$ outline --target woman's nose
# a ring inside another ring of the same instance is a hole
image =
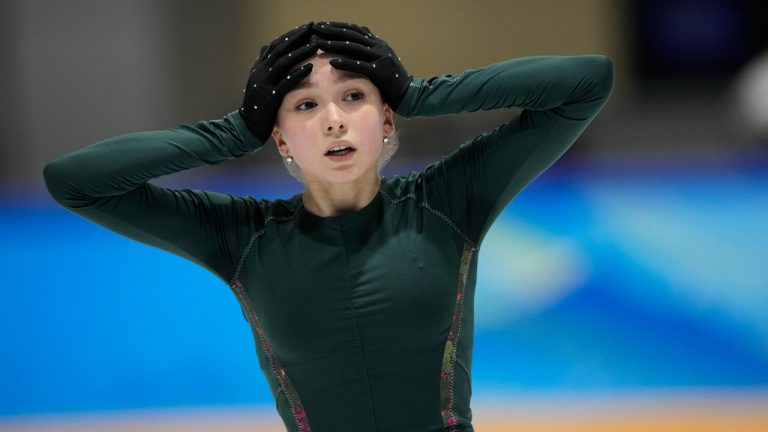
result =
[[[325,132],[329,134],[344,131],[346,130],[346,128],[343,111],[335,104],[331,103],[326,108]]]

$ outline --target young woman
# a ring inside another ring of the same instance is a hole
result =
[[[65,207],[120,234],[188,258],[215,273],[232,288],[254,333],[260,365],[271,387],[280,416],[290,431],[471,431],[470,378],[473,337],[473,303],[479,245],[494,220],[518,192],[559,158],[585,129],[608,99],[613,83],[612,63],[602,55],[520,58],[461,73],[425,79],[410,77],[391,48],[366,28],[351,24],[325,22],[297,27],[264,47],[249,76],[241,109],[220,119],[161,131],[134,133],[105,140],[51,162],[44,171],[50,194]],[[205,164],[215,164],[258,151],[272,135],[289,169],[304,182],[305,192],[283,200],[268,201],[203,191],[171,190],[148,183],[153,178]],[[523,108],[509,122],[466,143],[422,171],[383,179],[378,171],[395,149],[394,115],[428,117],[511,107]]]

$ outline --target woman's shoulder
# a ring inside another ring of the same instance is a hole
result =
[[[302,206],[301,194],[296,194],[290,197],[286,198],[267,199],[263,198],[255,198],[251,196],[241,197],[243,203],[254,211],[258,211],[262,215],[265,220],[283,221],[287,221],[294,218],[298,213]]]
[[[274,220],[278,221],[290,219],[295,216],[301,206],[301,195],[297,194],[287,198],[268,199],[264,198],[257,198],[253,196],[203,190],[188,190],[182,191],[197,197],[206,207],[216,209],[220,212],[236,214],[244,221],[263,220],[261,221]]]
[[[389,198],[398,199],[413,194],[422,180],[423,176],[423,171],[413,171],[409,174],[405,175],[395,175],[384,177],[382,181],[382,190]]]
[[[419,196],[432,187],[441,175],[448,175],[448,170],[446,160],[452,156],[449,155],[432,162],[423,168],[412,170],[409,174],[388,176],[383,179],[384,189],[387,194],[394,198],[399,198],[411,195]]]
[[[382,191],[386,198],[391,202],[400,203],[409,198],[417,202],[425,201],[427,193],[431,188],[430,184],[434,182],[431,180],[433,176],[432,173],[439,162],[430,165],[420,170],[412,170],[409,174],[388,176],[383,179]]]

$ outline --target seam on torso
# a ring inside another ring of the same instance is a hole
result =
[[[296,210],[289,216],[269,216],[264,220],[262,228],[256,232],[252,234],[246,247],[241,255],[231,280],[230,284],[233,284],[238,278],[246,259],[256,240],[265,233],[270,222],[283,223],[291,222],[299,213],[303,206],[303,204],[298,206]]]
[[[464,363],[457,355],[455,358],[455,360],[459,365],[466,373],[468,378],[471,380],[471,373],[469,369]]]
[[[408,199],[413,199],[420,207],[424,208],[434,215],[442,220],[458,234],[473,250],[477,250],[476,244],[461,230],[458,227],[447,215],[433,208],[427,203],[419,200],[414,193],[410,193],[395,200],[383,191],[379,191],[391,204],[396,206]]]

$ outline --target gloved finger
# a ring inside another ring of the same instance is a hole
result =
[[[310,74],[313,68],[313,63],[308,63],[291,71],[275,88],[275,94],[284,95],[290,91]]]
[[[350,42],[368,46],[373,46],[380,42],[376,39],[370,37],[360,29],[356,30],[340,27],[336,27],[324,24],[316,25],[315,26],[315,33],[323,39],[337,41],[348,41]]]
[[[267,55],[271,55],[271,61],[273,62],[289,53],[310,42],[312,34],[311,27],[301,27],[297,29],[296,28],[294,33],[289,36],[284,37],[283,40]]]
[[[371,63],[352,59],[332,59],[330,62],[331,66],[337,69],[362,75],[370,79],[376,72],[375,63]]]
[[[299,46],[308,43],[312,35],[312,23],[308,23],[293,29],[273,41],[265,54],[267,55],[267,59],[262,58],[262,60],[268,62],[266,63],[277,61],[274,59],[281,57],[285,54],[294,50]]]
[[[267,51],[269,47],[268,45],[264,45],[260,50],[259,54],[257,58],[257,61],[263,57]]]
[[[315,24],[316,32],[318,27],[323,28],[334,28],[350,30],[359,33],[370,36],[373,36],[369,29],[364,26],[360,26],[356,24],[347,22],[326,21],[322,21]]]
[[[258,64],[259,64],[267,50],[269,46],[268,45],[264,45],[260,50],[259,54],[256,60],[252,66],[250,72],[251,74],[255,72]]]
[[[380,53],[368,46],[344,41],[329,41],[321,40],[317,42],[319,48],[326,52],[343,55],[358,60],[370,62],[380,57]]]
[[[316,42],[313,41],[301,46],[295,50],[281,57],[276,58],[270,71],[268,81],[273,82],[280,81],[285,73],[296,65],[306,60],[314,55],[317,51],[318,47]]]
[[[310,22],[296,27],[275,38],[271,43],[270,41],[269,47],[273,49],[279,45],[286,40],[295,39],[296,37],[300,37],[308,32],[311,33],[314,26],[314,22]]]

